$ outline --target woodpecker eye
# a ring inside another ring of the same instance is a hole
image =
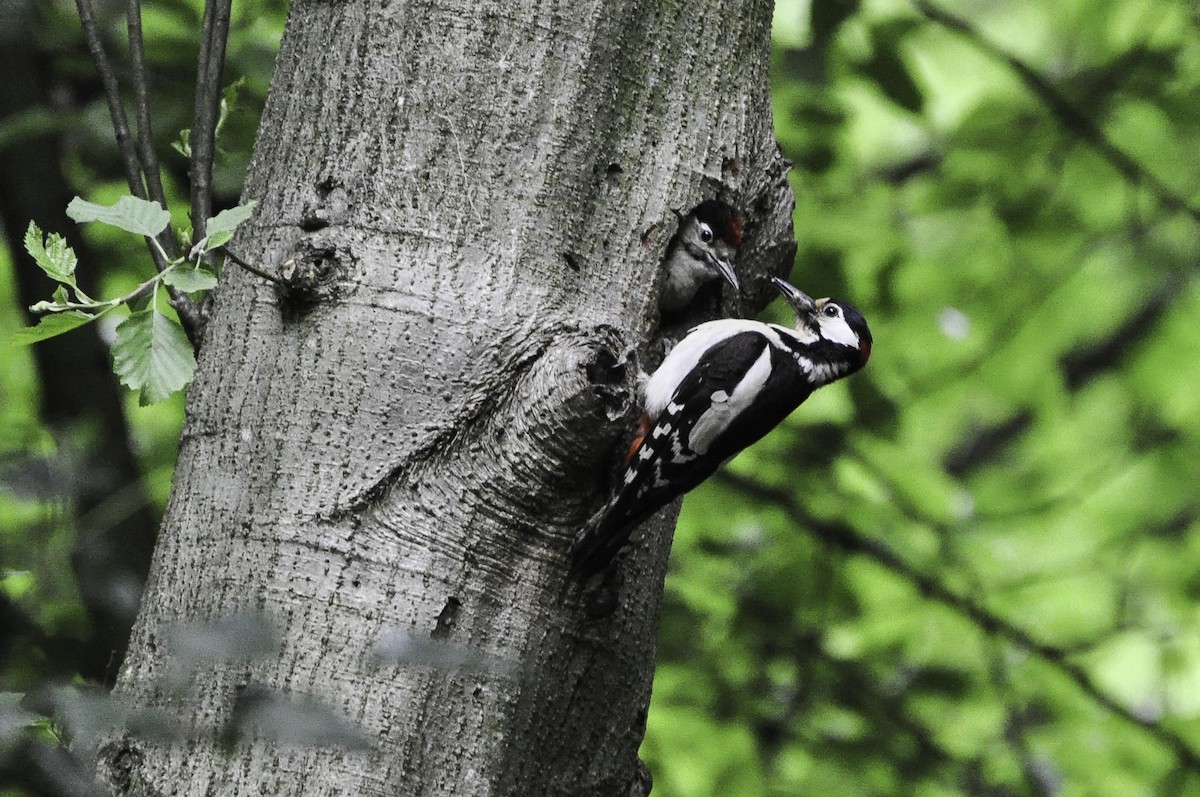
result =
[[[703,242],[708,243],[713,240],[713,231],[706,223],[700,222],[698,225],[698,235]]]
[[[840,314],[840,308],[836,305],[831,304],[824,307],[823,311],[824,315],[831,318],[837,318]]]

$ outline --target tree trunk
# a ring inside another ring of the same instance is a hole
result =
[[[261,205],[234,247],[263,267],[280,269],[307,291],[285,297],[243,272],[225,273],[192,389],[174,488],[119,692],[141,706],[170,709],[193,733],[174,744],[128,736],[101,749],[101,769],[117,792],[137,794],[627,795],[649,790],[637,758],[649,698],[660,597],[673,512],[639,535],[612,612],[562,597],[567,551],[577,528],[606,495],[617,446],[633,421],[630,398],[637,352],[655,332],[658,266],[679,210],[719,193],[745,210],[749,224],[738,271],[754,296],[765,298],[763,274],[791,266],[790,196],[772,132],[767,80],[771,3],[507,2],[294,2],[245,192]],[[184,695],[169,688],[172,623],[216,620],[251,611],[272,621],[280,641],[267,657],[197,668]],[[208,732],[247,715],[263,694],[314,698],[362,731],[365,747],[288,746],[268,722],[227,754]]]

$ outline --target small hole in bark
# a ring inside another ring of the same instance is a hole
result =
[[[318,198],[324,199],[337,188],[340,187],[340,183],[332,177],[326,177],[317,183],[314,187]]]
[[[461,601],[455,596],[450,596],[437,618],[435,627],[431,633],[431,639],[443,639],[449,636],[457,621],[458,615],[462,605]]]
[[[315,232],[330,226],[330,222],[326,219],[319,216],[311,212],[306,212],[302,217],[299,224],[301,230],[307,232]]]

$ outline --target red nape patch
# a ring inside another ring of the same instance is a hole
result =
[[[640,418],[637,431],[634,439],[623,460],[623,467],[628,467],[637,453],[650,429],[650,420],[644,412]]]
[[[731,213],[725,226],[725,230],[723,236],[726,242],[736,247],[740,246],[742,242],[743,232],[743,223],[741,217],[735,213]]]
[[[860,357],[862,365],[866,365],[871,355],[872,347],[872,343],[869,341],[860,341]]]

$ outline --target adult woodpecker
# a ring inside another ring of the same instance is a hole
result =
[[[781,279],[772,279],[798,316],[795,328],[741,319],[722,319],[698,325],[672,350],[644,386],[644,412],[637,437],[627,456],[623,483],[615,496],[587,523],[572,552],[571,574],[580,581],[607,570],[616,554],[639,525],[666,504],[701,483],[730,458],[765,435],[816,390],[865,367],[871,352],[872,336],[862,315],[847,302],[828,298],[816,300]]]
[[[665,275],[659,297],[659,309],[666,313],[676,313],[691,303],[700,287],[706,283],[719,277],[724,278],[737,292],[739,284],[733,269],[732,261],[742,240],[742,219],[734,208],[720,200],[706,200],[680,219],[679,228],[669,245],[664,265]]]

